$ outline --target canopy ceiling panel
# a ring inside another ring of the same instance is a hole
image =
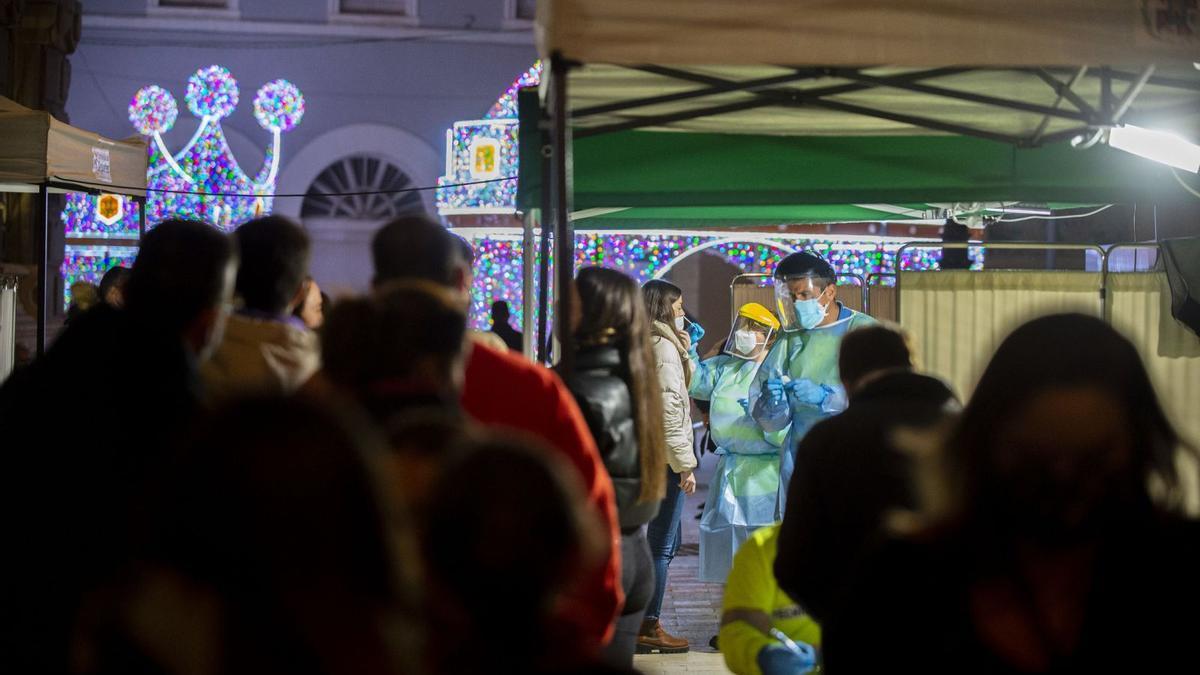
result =
[[[943,66],[961,64],[1015,66],[1108,64],[1122,67],[1153,63],[1191,65],[1200,49],[1197,9],[1193,3],[1164,0],[746,0],[549,0],[539,3],[538,36],[542,56],[556,54],[581,63],[638,64],[794,64]]]
[[[1138,70],[957,68],[787,68],[775,66],[620,66],[602,64],[581,66],[571,72],[570,106],[577,134],[633,126],[650,129],[766,135],[903,135],[971,132],[1007,137],[999,140],[1031,144],[1110,122],[1127,93],[1135,93],[1119,121],[1166,126],[1190,136],[1200,130],[1200,72],[1191,65]]]
[[[0,183],[33,185],[55,181],[79,186],[131,194],[144,194],[148,159],[145,142],[139,138],[115,140],[60,122],[47,113],[26,108],[8,99],[0,97],[0,144],[5,150],[0,159]]]

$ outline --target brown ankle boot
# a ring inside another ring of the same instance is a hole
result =
[[[649,619],[643,622],[638,638],[636,652],[642,654],[658,653],[669,654],[685,653],[689,651],[689,642],[684,638],[676,637],[666,633],[657,619]]]

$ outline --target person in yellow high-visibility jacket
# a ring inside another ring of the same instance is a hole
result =
[[[815,651],[820,645],[821,629],[814,619],[780,589],[774,578],[773,569],[780,525],[777,523],[754,531],[737,552],[725,588],[719,643],[727,667],[737,675],[775,675],[783,673],[811,673],[816,667]]]

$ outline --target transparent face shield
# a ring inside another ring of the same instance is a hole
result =
[[[757,321],[739,315],[734,322],[732,329],[726,341],[723,353],[738,358],[748,360],[754,360],[765,354],[768,349],[774,334],[774,329]]]
[[[784,331],[794,331],[812,328],[812,325],[805,326],[806,319],[809,323],[826,301],[821,278],[809,275],[795,275],[773,281],[778,315]],[[801,316],[804,312],[808,316]]]

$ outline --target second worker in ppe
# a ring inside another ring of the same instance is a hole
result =
[[[720,455],[700,523],[700,577],[701,581],[724,583],[737,549],[755,529],[774,523],[779,480],[779,453],[787,428],[768,433],[749,415],[748,398],[757,372],[780,328],[780,322],[765,306],[749,302],[741,307],[721,354],[697,363],[689,393],[694,399],[710,402],[709,420],[711,436]]]
[[[784,512],[787,489],[793,470],[797,443],[820,420],[843,411],[848,403],[838,375],[838,352],[842,338],[849,330],[878,323],[867,315],[847,308],[837,301],[836,273],[828,262],[808,252],[795,252],[784,258],[774,272],[775,291],[782,331],[757,373],[750,389],[750,415],[768,432],[788,431],[780,452],[780,485],[775,516],[781,519]]]

